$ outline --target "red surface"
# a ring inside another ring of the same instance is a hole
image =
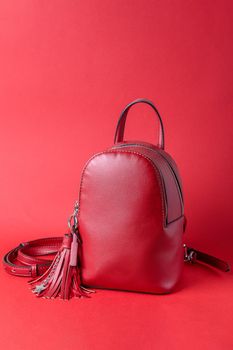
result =
[[[232,167],[233,126],[232,115],[232,1],[114,1],[20,1],[2,0],[0,6],[0,100],[1,127],[0,132],[1,193],[0,202],[2,240],[0,255],[21,241],[49,235],[62,235],[66,228],[66,222],[78,193],[81,168],[90,155],[111,145],[118,115],[125,104],[138,97],[146,97],[154,101],[163,117],[166,135],[166,150],[173,155],[179,166],[184,184],[186,212],[188,218],[187,243],[233,262]],[[156,296],[118,292],[100,291],[90,300],[73,300],[69,302],[37,300],[28,291],[25,279],[17,279],[5,274],[1,268],[0,289],[1,311],[0,339],[1,348],[8,349],[169,349],[233,349],[232,327],[233,311],[232,291],[233,285],[232,274],[222,274],[201,266],[187,266],[179,292],[166,296]],[[138,106],[130,113],[126,132],[128,138],[154,140],[153,112],[147,106]]]

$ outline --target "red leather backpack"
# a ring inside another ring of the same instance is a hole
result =
[[[65,234],[64,238],[56,237],[41,239],[21,244],[5,255],[3,261],[6,271],[14,275],[35,277],[30,283],[33,291],[37,296],[52,297],[59,296],[64,299],[68,299],[73,296],[88,296],[93,292],[93,288],[102,288],[151,293],[168,293],[174,290],[181,276],[184,261],[192,262],[199,260],[214,266],[224,271],[229,271],[229,266],[226,262],[186,246],[183,242],[183,237],[186,221],[184,214],[184,206],[181,179],[176,165],[172,157],[164,149],[164,130],[161,116],[153,103],[145,99],[138,99],[127,105],[121,114],[117,125],[113,147],[94,155],[86,164],[82,172],[79,199],[76,203],[74,211],[69,220],[70,233]],[[157,145],[139,141],[124,141],[124,132],[127,115],[130,108],[137,103],[145,103],[152,107],[159,121],[159,140]],[[56,254],[53,261],[41,258],[41,255]]]

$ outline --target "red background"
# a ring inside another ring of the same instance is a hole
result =
[[[0,201],[1,223],[1,255],[21,241],[49,235],[62,235],[66,229],[67,218],[78,195],[80,174],[85,161],[93,154],[111,145],[118,116],[125,104],[138,97],[145,97],[154,101],[163,117],[166,136],[166,149],[177,161],[182,175],[185,195],[186,214],[188,219],[187,243],[233,262],[232,165],[233,122],[232,117],[232,0],[200,1],[181,0],[173,1],[131,0],[39,1],[22,1],[3,0],[0,4],[0,109],[1,127],[0,131],[1,193]],[[159,349],[201,349],[233,349],[232,326],[233,311],[232,290],[232,274],[223,274],[202,266],[186,266],[180,290],[168,296],[158,296],[108,291],[100,291],[89,300],[64,302],[35,299],[27,289],[26,280],[6,275],[1,267],[0,292],[1,308],[0,343],[4,349]],[[128,119],[126,136],[156,142],[153,113],[147,106],[135,106]]]

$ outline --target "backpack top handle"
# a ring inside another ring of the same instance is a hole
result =
[[[153,103],[149,100],[141,98],[139,98],[128,104],[124,109],[121,114],[117,124],[114,140],[114,143],[122,142],[124,139],[124,133],[126,120],[129,109],[134,105],[138,103],[144,103],[150,105],[156,113],[159,121],[159,136],[158,147],[162,149],[164,149],[164,129],[162,119],[157,109]]]

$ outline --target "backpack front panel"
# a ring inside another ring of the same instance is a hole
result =
[[[88,162],[83,172],[80,189],[79,229],[82,242],[81,258],[82,274],[82,280],[84,285],[100,288],[127,290],[154,293],[160,293],[169,292],[176,284],[180,276],[182,264],[182,228],[183,222],[182,218],[171,224],[165,228],[165,196],[162,181],[152,162],[147,158],[136,152],[122,151],[110,151],[96,155]]]

